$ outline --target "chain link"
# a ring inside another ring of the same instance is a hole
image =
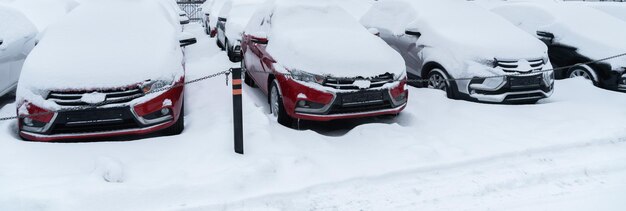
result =
[[[114,100],[107,100],[99,103],[93,104],[86,106],[81,106],[65,108],[55,111],[51,111],[38,113],[34,114],[13,116],[9,117],[4,117],[0,118],[0,121],[14,120],[15,119],[23,118],[40,116],[50,114],[57,112],[79,111],[92,109],[108,104],[119,102],[123,102],[128,100],[137,98],[145,96],[151,94],[161,92],[195,83],[202,81],[222,75],[228,76],[232,71],[232,69],[228,69],[230,70],[223,71],[185,82],[186,83],[177,84],[173,86],[160,88],[158,89],[152,90],[148,92],[125,97]]]
[[[586,65],[597,63],[604,61],[626,56],[626,53],[587,62],[566,66],[549,69],[534,71],[530,70],[529,72],[520,72],[512,73],[504,75],[500,75],[477,77],[456,78],[444,79],[439,80],[442,81],[450,81],[448,82],[457,81],[461,81],[479,79],[499,78],[503,77],[514,76],[519,76],[534,75],[538,73],[543,73],[547,72],[556,71],[569,70],[569,69],[577,66]],[[382,79],[377,79],[368,79],[374,82],[383,81],[394,82],[398,81],[415,82],[429,82],[429,79],[407,79],[409,80],[399,79],[390,80]],[[369,78],[357,77],[333,77],[333,79],[346,80],[360,80],[367,79]],[[252,71],[243,69],[245,70],[242,72],[251,72],[268,73],[261,71]],[[281,75],[288,76],[293,76],[289,73],[281,73]]]

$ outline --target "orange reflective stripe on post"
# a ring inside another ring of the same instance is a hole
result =
[[[241,95],[242,93],[242,89],[234,89],[233,91],[233,95]]]

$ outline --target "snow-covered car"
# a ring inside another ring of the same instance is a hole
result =
[[[386,115],[397,115],[406,107],[409,92],[406,88],[406,70],[401,56],[377,37],[368,32],[355,18],[339,7],[313,2],[286,2],[269,2],[260,7],[252,18],[244,31],[242,46],[244,56],[242,66],[245,71],[245,83],[251,86],[257,86],[267,95],[273,117],[281,124],[287,126],[294,126],[294,120],[327,121],[331,120]]]
[[[514,2],[497,5],[490,10],[507,19],[516,26],[537,37],[548,45],[550,58],[555,67],[574,67],[554,72],[557,79],[576,77],[583,77],[592,81],[595,85],[609,90],[626,91],[626,57],[622,57],[588,64],[590,62],[621,54],[626,53],[626,43],[623,39],[626,35],[626,22],[592,8],[583,5],[571,4],[563,2],[533,2]]]
[[[182,47],[194,43],[194,39],[181,39],[181,32],[171,24],[170,19],[159,10],[161,6],[153,0],[109,0],[84,2],[61,21],[50,27],[38,45],[26,59],[18,85],[16,103],[17,107],[19,135],[25,140],[42,141],[52,141],[69,140],[82,141],[124,135],[139,135],[161,131],[168,135],[180,134],[184,129],[183,102],[183,84],[185,80],[184,59]]]
[[[21,12],[11,7],[0,5],[0,21],[0,35],[0,97],[12,91],[16,88],[22,66],[27,55],[28,55],[35,45],[35,38],[37,34],[37,29]]]
[[[399,0],[388,0],[375,3],[370,10],[360,21],[363,25],[379,33],[380,37],[384,40],[404,57],[410,79],[425,79],[427,83],[414,85],[444,90],[450,98],[493,103],[534,103],[541,99],[549,97],[553,92],[553,75],[547,53],[547,47],[535,38],[518,29],[502,18],[474,4],[465,1],[447,0],[430,1],[426,0],[405,1]]]
[[[218,21],[218,16],[220,11],[225,3],[232,0],[207,0],[206,2],[201,5],[204,15],[202,16],[203,20],[203,24],[205,27],[205,32],[211,37],[215,37],[217,32],[216,26]]]
[[[232,62],[237,62],[241,61],[241,40],[244,28],[248,23],[250,19],[256,10],[263,2],[263,0],[240,0],[238,1],[229,1],[223,6],[218,18],[217,29],[217,45],[224,50],[226,50],[229,58]]]

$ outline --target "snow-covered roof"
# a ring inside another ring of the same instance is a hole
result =
[[[61,21],[49,28],[43,38],[29,56],[24,65],[19,85],[19,90],[66,89],[85,89],[112,88],[131,85],[148,80],[171,80],[183,75],[182,63],[182,53],[178,41],[179,32],[167,22],[167,18],[159,9],[159,4],[151,0],[107,0],[84,3]]]
[[[19,11],[13,8],[6,6],[0,5],[0,20],[11,20],[9,21],[0,21],[0,40],[3,44],[0,47],[0,55],[5,46],[14,41],[27,38],[32,38],[37,34],[37,30],[33,24]],[[0,58],[2,58],[1,54]]]
[[[579,4],[591,7],[599,10],[624,21],[626,21],[626,2],[569,2],[567,3],[574,4]]]
[[[369,32],[349,13],[337,6],[304,1],[276,2],[271,15],[272,27],[268,34],[269,40],[267,51],[282,65],[288,69],[297,69],[308,72],[325,75],[330,75],[340,77],[351,77],[358,76],[371,77],[386,73],[403,74],[405,70],[404,62],[401,56],[383,41]]]
[[[538,31],[546,31],[554,34],[557,43],[578,48],[579,53],[592,59],[599,59],[623,53],[626,53],[626,42],[623,41],[626,36],[626,22],[620,20],[603,12],[582,5],[559,2],[516,2],[501,5],[493,8],[492,11],[499,14],[507,19],[515,25],[534,35]],[[626,66],[626,58],[620,58],[608,61],[613,67],[622,67]]]

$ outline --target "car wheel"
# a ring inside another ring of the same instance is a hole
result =
[[[289,116],[285,110],[282,98],[278,89],[278,84],[276,80],[274,80],[271,87],[270,92],[270,106],[272,117],[280,124],[287,127],[292,128],[293,128],[293,123],[294,123],[293,119]]]
[[[167,136],[177,135],[181,134],[184,130],[184,106],[184,102],[181,108],[181,112],[178,119],[175,124],[171,126],[163,131],[163,134]]]
[[[574,67],[573,67],[569,70],[567,75],[568,75],[569,78],[574,78],[581,77],[587,80],[589,80],[596,84],[596,79],[594,76],[593,72],[594,70],[590,67],[587,65],[579,65]]]
[[[455,97],[454,89],[451,85],[449,78],[443,69],[438,68],[434,68],[429,72],[428,77],[427,87],[431,89],[437,89],[446,92],[447,96],[450,98],[454,99]]]
[[[221,42],[220,43],[219,37],[217,40],[216,38],[216,43],[218,47],[222,50],[224,50],[224,48]]]
[[[210,30],[208,25],[205,21],[205,29],[204,27],[205,34],[210,36]]]
[[[231,62],[236,62],[232,48],[230,45],[228,40],[226,39],[225,47],[227,52],[228,57]]]

